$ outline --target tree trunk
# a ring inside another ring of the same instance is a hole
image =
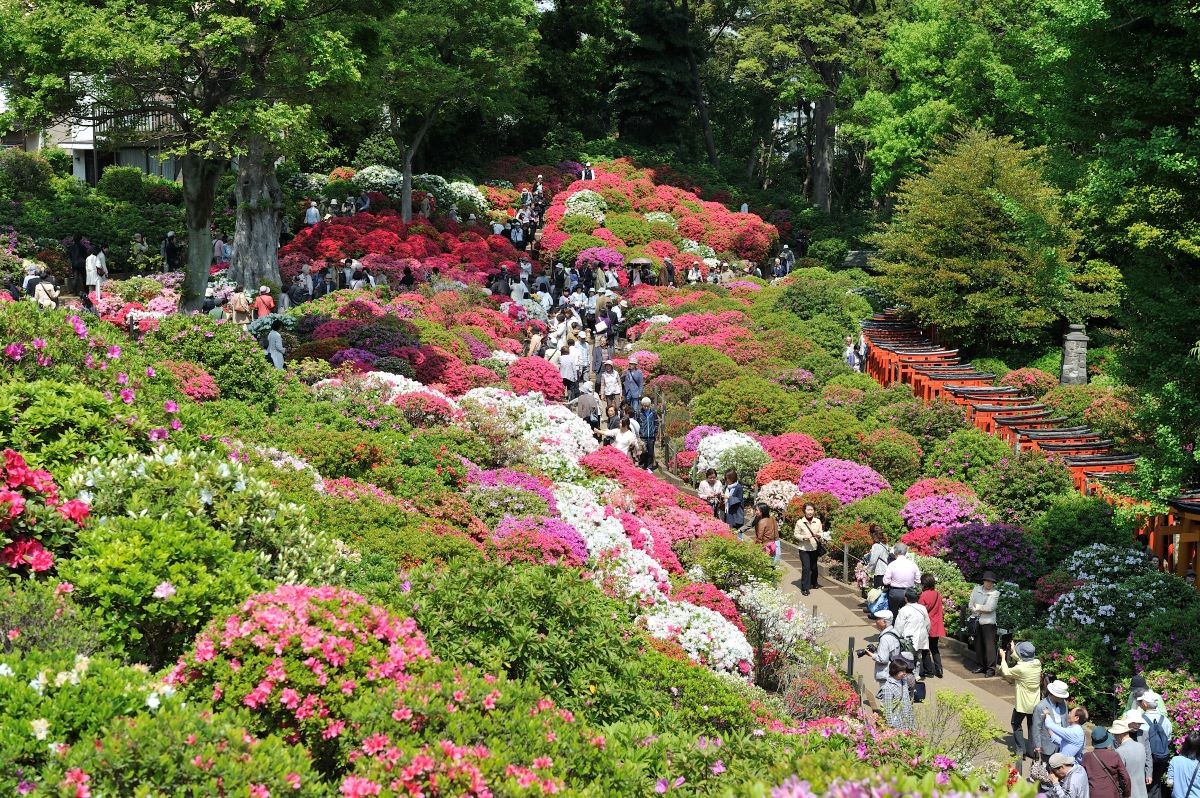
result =
[[[278,268],[277,251],[279,244],[283,195],[277,177],[273,155],[265,139],[260,136],[251,136],[246,154],[239,158],[235,195],[237,200],[236,223],[233,246],[233,256],[229,270],[230,278],[251,292],[256,292],[259,285],[267,285],[274,293],[282,289]]]
[[[211,220],[218,178],[224,170],[225,162],[205,157],[199,154],[187,153],[181,160],[188,248],[184,282],[182,288],[181,309],[185,312],[200,310],[208,283],[212,254]]]
[[[827,87],[825,91],[816,101],[814,115],[813,153],[811,174],[812,178],[811,204],[826,213],[832,212],[832,188],[835,132],[833,121],[833,115],[836,109],[836,101],[833,89]]]
[[[413,171],[412,164],[414,151],[403,146],[401,150],[403,162],[402,176],[401,212],[404,223],[412,222],[412,181]]]
[[[689,44],[687,48],[687,58],[694,96],[702,127],[702,133],[707,154],[710,165],[715,169],[721,167],[710,120],[708,104],[705,98],[697,61],[693,48]]]
[[[436,115],[438,109],[436,106],[427,111],[421,125],[410,144],[403,139],[400,132],[395,108],[389,108],[390,126],[392,138],[401,154],[403,162],[401,203],[402,220],[407,223],[412,221],[412,176],[413,160]]]

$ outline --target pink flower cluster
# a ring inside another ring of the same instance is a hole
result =
[[[942,495],[975,496],[974,490],[962,482],[945,478],[924,478],[916,482],[905,491],[904,497],[910,500]]]
[[[885,478],[869,467],[851,461],[834,458],[825,458],[814,462],[806,466],[797,485],[802,493],[821,491],[833,494],[844,504],[850,503],[890,488],[890,484]]]
[[[492,539],[498,558],[505,562],[518,561],[536,564],[548,564],[572,566],[582,566],[587,560],[587,544],[572,525],[561,520],[547,517],[535,518],[531,517],[521,518],[506,515],[498,525]]]
[[[551,401],[561,400],[566,395],[559,370],[546,360],[539,357],[521,357],[508,367],[508,381],[514,392],[520,395],[538,392]]]
[[[774,460],[802,467],[810,464],[825,457],[825,451],[821,443],[809,436],[801,433],[786,433],[776,436],[767,438],[762,441],[763,446],[769,456]]]
[[[490,487],[512,487],[534,493],[546,501],[551,512],[556,513],[558,508],[552,490],[552,483],[547,479],[511,469],[503,468],[487,470],[479,469],[471,465],[468,471],[467,480],[469,484],[474,484]]]
[[[33,573],[45,572],[54,566],[54,550],[65,546],[74,530],[83,525],[89,514],[89,505],[76,499],[61,503],[56,484],[48,471],[31,468],[19,453],[11,449],[4,449],[0,486],[0,563],[15,571],[27,568]]]
[[[706,607],[713,610],[728,620],[740,630],[745,632],[746,628],[732,599],[713,584],[706,582],[692,582],[673,590],[671,598],[677,601],[686,601],[696,605]]]
[[[972,497],[950,494],[946,495],[934,495],[923,498],[910,499],[901,512],[901,516],[910,530],[924,527],[938,527],[943,528],[967,523],[982,522],[986,520],[979,502]]]

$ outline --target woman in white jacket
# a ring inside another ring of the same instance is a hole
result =
[[[99,246],[93,248],[92,253],[87,256],[85,263],[85,284],[89,292],[93,291],[99,296],[101,287],[104,279],[107,275],[106,261]]]

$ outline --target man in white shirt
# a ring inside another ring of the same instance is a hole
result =
[[[320,220],[321,216],[316,201],[311,201],[309,206],[305,212],[305,225],[310,226],[317,224]]]
[[[908,589],[920,584],[921,575],[919,567],[913,561],[907,557],[908,550],[906,544],[898,543],[893,548],[894,559],[888,565],[884,573],[883,584],[887,589],[888,595],[889,608],[895,616],[906,603],[905,595]]]

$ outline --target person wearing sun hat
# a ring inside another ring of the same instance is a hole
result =
[[[1131,781],[1131,792],[1129,798],[1148,798],[1147,787],[1152,777],[1152,767],[1143,745],[1132,737],[1130,725],[1122,715],[1108,728],[1114,739],[1114,749],[1121,758]]]
[[[1046,721],[1050,719],[1059,724],[1065,723],[1069,710],[1067,702],[1069,697],[1069,689],[1066,683],[1060,680],[1053,680],[1046,688],[1046,695],[1034,709],[1030,743],[1033,747],[1033,758],[1045,762],[1049,756],[1059,751],[1059,746],[1046,728]]]
[[[1131,791],[1131,779],[1121,757],[1113,748],[1113,738],[1108,729],[1097,725],[1092,731],[1091,736],[1093,750],[1084,754],[1081,764],[1088,777],[1089,791],[1089,798],[1129,798]]]
[[[1023,727],[1028,728],[1031,739],[1033,716],[1039,702],[1042,676],[1042,662],[1037,658],[1035,646],[1026,640],[1019,643],[1010,643],[1009,651],[1001,656],[1000,667],[1003,678],[1015,684],[1015,703],[1010,723],[1016,748],[1019,756],[1023,758],[1031,755],[1028,742],[1022,732]],[[1007,660],[1010,656],[1015,660],[1015,664],[1009,665]]]

